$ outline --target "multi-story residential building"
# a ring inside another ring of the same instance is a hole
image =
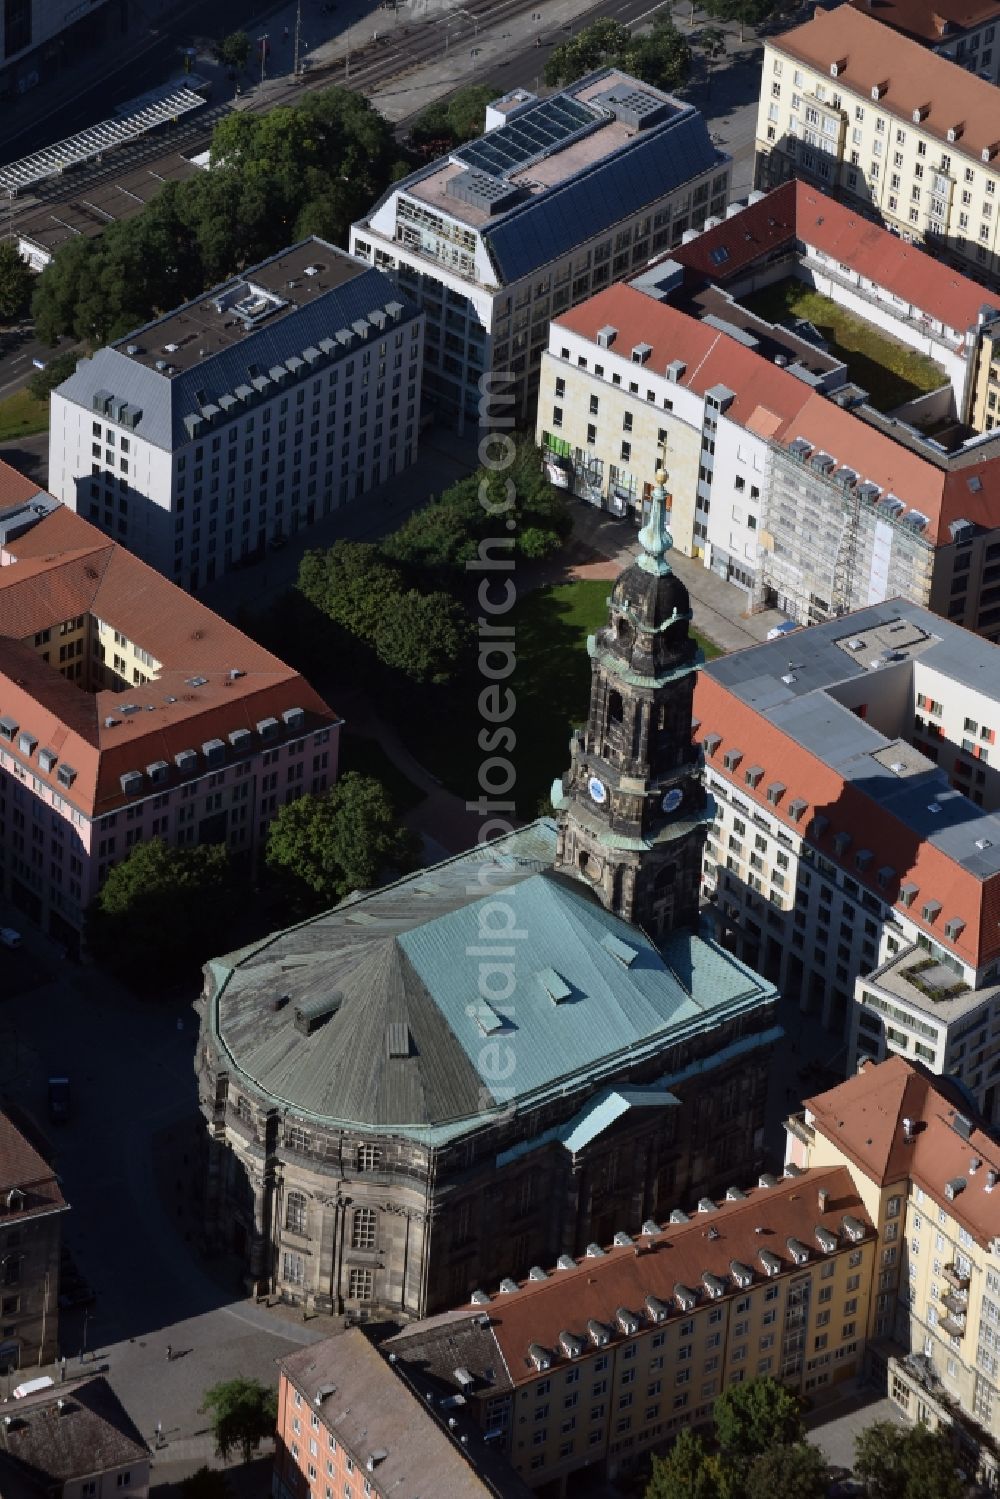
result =
[[[867,9],[845,4],[831,11],[818,10],[807,23],[766,41],[756,136],[756,178],[758,187],[769,187],[796,175],[840,195],[906,239],[922,243],[953,264],[988,280],[1000,273],[1000,212],[997,199],[1000,165],[995,85],[879,22]],[[982,71],[995,72],[998,43],[994,37],[980,52]]]
[[[676,546],[747,591],[749,607],[777,606],[804,623],[901,594],[993,638],[1000,638],[1000,436],[997,432],[1000,364],[993,354],[1000,300],[805,184],[790,183],[715,222],[629,284],[609,288],[554,320],[542,366],[536,434],[555,475],[583,499],[639,516],[651,490],[644,477],[663,464],[672,494],[671,529]],[[816,340],[815,330],[780,327],[751,310],[752,293],[789,277],[802,281],[941,366],[941,387],[890,412],[875,409],[846,359]]]
[[[6,0],[0,8],[0,96],[8,109],[15,109],[17,99],[44,81],[48,82],[61,66],[125,32],[130,18],[134,20],[136,7],[128,1],[116,5],[107,0],[92,0],[85,6],[56,6],[45,0]]]
[[[889,1395],[908,1418],[951,1428],[961,1463],[996,1484],[1000,1430],[1000,1279],[994,1192],[1000,1183],[1000,1143],[969,1110],[960,1091],[896,1056],[878,1066],[868,1065],[842,1085],[806,1102],[805,1111],[786,1122],[788,1163],[807,1170],[847,1168],[879,1240],[870,1304],[868,1364],[888,1382]]]
[[[746,1191],[733,1185],[721,1202],[704,1195],[689,1212],[675,1208],[668,1220],[624,1224],[612,1242],[594,1242],[583,1255],[535,1266],[522,1282],[506,1279],[493,1294],[478,1290],[466,1308],[409,1327],[383,1345],[432,1392],[462,1393],[465,1408],[529,1486],[562,1498],[588,1469],[613,1477],[682,1429],[711,1423],[713,1402],[725,1388],[764,1374],[780,1379],[796,1392],[818,1400],[862,1370],[878,1252],[871,1215],[845,1163],[802,1171],[792,1164],[783,1180],[767,1174]]]
[[[359,1499],[388,1499],[401,1493],[434,1495],[434,1499],[528,1499],[530,1491],[455,1400],[443,1408],[429,1402],[403,1365],[378,1351],[363,1331],[354,1328],[279,1361],[278,1413],[272,1488],[273,1499],[298,1499],[327,1490],[338,1495],[356,1494]]]
[[[456,1303],[473,1288],[608,1239],[629,1218],[665,1213],[676,1201],[760,1169],[768,1066],[775,1041],[774,988],[698,932],[698,890],[708,808],[691,739],[691,703],[697,663],[687,592],[667,564],[661,493],[638,559],[615,580],[607,625],[591,643],[593,686],[588,724],[573,740],[570,771],[553,789],[559,822],[543,819],[206,966],[205,1009],[198,1058],[200,1102],[208,1130],[206,1231],[216,1242],[237,1248],[255,1285],[305,1306],[360,1315],[421,1316]]]
[[[78,945],[85,910],[113,865],[138,842],[157,836],[176,845],[224,840],[236,854],[254,854],[277,807],[305,792],[323,790],[336,779],[339,719],[300,675],[50,496],[31,498],[12,480],[13,502],[0,518],[0,887],[18,908],[64,943]]]
[[[918,0],[878,0],[877,15],[879,22],[937,54],[956,61],[967,70],[995,84],[1000,80],[1000,46],[997,41],[997,28],[1000,21],[1000,6],[993,0]],[[870,12],[874,8],[868,0],[849,0],[857,9]]]
[[[150,1449],[104,1375],[85,1375],[27,1395],[10,1404],[0,1427],[0,1491],[17,1499],[124,1499],[145,1499],[149,1492]]]
[[[423,317],[387,276],[317,238],[309,238],[83,360],[51,397],[49,481],[56,496],[189,592],[364,493],[410,465],[417,452]]]
[[[488,108],[485,134],[393,185],[351,233],[351,251],[387,272],[427,313],[424,389],[429,402],[448,412],[477,416],[483,393],[509,401],[495,409],[523,425],[533,420],[541,354],[546,345],[550,318],[647,262],[728,203],[731,161],[713,142],[698,110],[615,69],[602,69],[546,100],[519,89]]]
[[[68,1208],[53,1169],[7,1115],[0,1111],[0,1372],[7,1373],[53,1361],[58,1347],[58,1297],[62,1215]]]
[[[700,674],[695,701],[709,792],[715,797],[716,820],[706,852],[704,883],[724,941],[848,1038],[849,1061],[898,1051],[961,1080],[987,1118],[1000,1118],[1000,936],[995,915],[1000,899],[1000,785],[995,764],[1000,712],[996,647],[898,599],[710,663]]]

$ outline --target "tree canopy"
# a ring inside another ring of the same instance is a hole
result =
[[[237,31],[226,36],[215,46],[215,52],[219,61],[232,70],[239,72],[245,68],[249,57],[251,44],[249,36],[243,31]]]
[[[709,1455],[703,1439],[689,1429],[682,1429],[666,1458],[652,1457],[652,1477],[645,1491],[645,1499],[726,1499],[726,1489],[718,1458]]]
[[[689,46],[668,15],[660,14],[642,34],[634,35],[625,24],[608,18],[599,20],[584,29],[575,37],[553,49],[545,66],[544,79],[549,86],[564,85],[599,67],[607,65],[619,66],[643,81],[667,90],[678,89],[690,75],[692,58]]]
[[[855,1441],[855,1472],[866,1484],[871,1499],[959,1499],[964,1487],[957,1475],[954,1449],[948,1432],[941,1428],[932,1432],[923,1422],[911,1427],[880,1421],[862,1431]]]
[[[258,1380],[240,1377],[220,1383],[206,1390],[200,1410],[209,1416],[218,1455],[224,1462],[237,1453],[244,1463],[250,1463],[261,1443],[273,1435],[277,1417],[277,1397],[275,1391]]]
[[[78,352],[66,351],[48,360],[44,369],[35,371],[28,382],[28,391],[39,400],[45,400],[52,390],[69,378],[75,371],[79,356]]]
[[[106,342],[311,233],[346,245],[351,224],[393,179],[398,153],[391,126],[359,94],[338,87],[304,95],[300,102],[261,113],[235,112],[217,122],[211,148],[213,168],[180,183],[168,183],[140,215],[109,225],[97,238],[78,238],[62,246],[37,281],[32,305],[39,337],[51,342],[62,333],[96,343]]]
[[[379,780],[349,771],[333,786],[319,795],[306,795],[282,807],[269,827],[266,857],[268,868],[286,881],[293,901],[322,908],[334,904],[352,891],[375,886],[386,873],[401,873],[414,866],[416,842],[408,831],[398,825],[392,802]]]
[[[799,1404],[794,1395],[780,1382],[770,1377],[762,1377],[729,1387],[716,1400],[713,1413],[717,1440],[725,1453],[748,1463],[774,1446],[798,1443],[804,1439],[804,1429]]]
[[[231,1491],[228,1478],[223,1470],[203,1465],[180,1482],[182,1499],[231,1499]]]
[[[125,859],[114,865],[88,914],[87,943],[99,959],[128,972],[136,987],[151,987],[205,961],[214,951],[225,950],[228,943],[227,931],[240,911],[240,884],[223,843],[210,843],[186,847],[171,847],[158,837],[135,845]]]
[[[13,241],[0,242],[0,319],[11,320],[28,307],[34,277],[26,262],[22,259]]]
[[[484,127],[486,106],[497,97],[499,90],[489,83],[471,85],[459,90],[448,98],[431,104],[418,115],[410,128],[410,141],[415,148],[432,145],[441,147],[457,145],[482,135]]]
[[[755,1459],[748,1472],[745,1485],[745,1499],[825,1499],[828,1487],[827,1464],[823,1454],[816,1448],[804,1442],[774,1446]]]

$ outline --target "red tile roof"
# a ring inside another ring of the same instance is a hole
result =
[[[800,835],[814,815],[820,812],[830,820],[825,831],[809,839],[831,862],[841,863],[833,843],[837,831],[851,834],[850,875],[883,900],[898,900],[900,884],[909,880],[919,891],[907,913],[908,918],[974,968],[984,965],[1000,954],[1000,874],[981,879],[894,817],[890,810],[869,798],[857,783],[847,780],[760,713],[749,707],[708,673],[701,672],[695,688],[694,715],[699,722],[699,739],[716,733],[721,739],[706,760],[722,773],[726,750],[742,749],[741,771],[752,762],[765,770],[756,788],[740,782],[739,793]],[[923,920],[922,904],[931,894],[942,906],[935,923]],[[955,939],[946,938],[943,924],[952,917],[961,917],[966,926]],[[895,880],[886,890],[876,886],[876,874],[885,865],[895,870]],[[853,858],[861,848],[871,849],[874,855],[866,871],[858,872]],[[777,806],[767,800],[767,787],[777,781],[786,787]],[[791,817],[788,806],[799,797],[809,804],[798,823]],[[831,703],[831,713],[846,711]]]
[[[837,1145],[861,1170],[881,1187],[910,1178],[984,1246],[1000,1234],[1000,1144],[979,1120],[959,1109],[936,1080],[900,1056],[893,1056],[879,1064],[868,1063],[860,1072],[828,1092],[805,1101],[816,1130]],[[953,1124],[959,1112],[969,1119],[973,1126],[968,1139],[956,1131]],[[945,1196],[945,1183],[960,1178],[966,1183],[951,1201]],[[909,1119],[916,1125],[911,1144],[907,1139],[902,1120]],[[989,1171],[997,1172],[995,1191],[987,1187]],[[981,1162],[974,1172],[970,1167],[973,1160]]]
[[[666,303],[660,303],[633,287],[622,284],[607,288],[556,319],[553,326],[566,328],[592,341],[606,324],[619,330],[612,351],[626,353],[639,342],[653,346],[648,365],[662,372],[671,361],[681,359],[688,367],[678,383],[702,395],[715,384],[725,384],[737,394],[726,415],[732,420],[785,446],[797,437],[805,437],[837,459],[927,517],[925,535],[936,544],[951,544],[949,523],[961,518],[994,530],[1000,517],[1000,457],[985,458],[948,473],[811,388],[794,375],[715,328]]]
[[[5,1227],[15,1220],[20,1220],[33,1214],[66,1206],[53,1170],[6,1114],[0,1112],[0,1225]],[[24,1207],[8,1208],[8,1195],[13,1187],[24,1193]]]
[[[963,335],[976,323],[981,306],[1000,309],[1000,298],[959,272],[806,183],[795,179],[777,187],[753,204],[670,252],[670,256],[690,271],[724,286],[754,263],[798,241],[817,250]],[[720,263],[711,257],[724,249],[726,258]]]
[[[38,484],[22,475],[19,471],[6,463],[0,462],[0,511],[23,504],[43,493]]]
[[[649,1294],[670,1305],[672,1316],[683,1316],[674,1297],[677,1285],[698,1289],[706,1272],[724,1280],[729,1294],[740,1294],[730,1267],[735,1260],[752,1268],[757,1281],[765,1278],[759,1251],[768,1250],[781,1258],[783,1274],[797,1270],[787,1247],[788,1238],[797,1239],[817,1257],[816,1226],[821,1226],[847,1243],[842,1227],[845,1214],[857,1219],[871,1237],[871,1225],[847,1168],[814,1168],[796,1176],[781,1179],[772,1188],[754,1187],[740,1200],[722,1202],[713,1213],[695,1213],[689,1223],[666,1225],[649,1250],[637,1254],[632,1246],[612,1247],[602,1256],[581,1258],[574,1269],[552,1270],[547,1280],[523,1282],[518,1291],[493,1296],[488,1309],[491,1327],[514,1384],[536,1380],[539,1372],[529,1357],[529,1346],[534,1342],[558,1356],[560,1332],[567,1331],[587,1341],[587,1320],[603,1322],[615,1340],[624,1336],[616,1326],[617,1309],[628,1308],[648,1327],[642,1308]],[[821,1207],[820,1189],[828,1194]]]
[[[1000,19],[1000,4],[995,0],[850,0],[851,4],[893,29],[935,47],[969,29],[993,19]]]
[[[9,750],[63,798],[93,818],[123,803],[119,777],[126,771],[138,769],[204,743],[296,707],[305,710],[307,730],[337,722],[337,715],[298,673],[69,510],[62,506],[4,548],[14,563],[0,569],[0,709],[78,773],[70,789],[58,783],[58,766],[46,774],[34,758],[20,755],[16,741]],[[144,685],[89,693],[69,681],[21,641],[67,619],[89,612],[150,653],[161,666]],[[122,703],[136,704],[140,711],[124,716],[119,710]]]
[[[837,87],[871,100],[873,87],[888,85],[877,106],[879,111],[911,123],[914,111],[927,111],[920,124],[923,131],[941,140],[953,154],[978,159],[984,149],[992,151],[1000,137],[996,87],[884,25],[870,15],[845,3],[832,11],[817,10],[812,19],[768,42],[777,52],[806,63],[829,79],[831,66],[838,63]],[[948,144],[947,130],[961,127],[958,141]]]

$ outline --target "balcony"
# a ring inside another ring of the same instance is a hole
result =
[[[951,1312],[958,1316],[964,1317],[968,1310],[968,1294],[964,1291],[958,1291],[946,1290],[940,1298],[942,1303]]]
[[[967,1291],[970,1283],[969,1276],[959,1272],[953,1261],[945,1265],[943,1269],[944,1276],[955,1289],[961,1291]]]
[[[938,1324],[940,1330],[950,1337],[964,1338],[966,1330],[966,1320],[964,1314],[960,1316],[950,1315],[940,1320]]]

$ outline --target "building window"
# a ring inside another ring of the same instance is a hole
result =
[[[352,1223],[352,1248],[369,1250],[375,1248],[376,1236],[376,1210],[369,1208],[359,1208],[354,1211]]]
[[[357,1171],[362,1172],[376,1171],[380,1169],[382,1158],[381,1148],[372,1144],[364,1144],[357,1147]]]
[[[371,1300],[373,1293],[373,1273],[370,1269],[352,1268],[349,1275],[349,1298],[353,1300]]]
[[[300,1254],[286,1251],[283,1256],[282,1277],[286,1283],[296,1286],[304,1286],[304,1270],[305,1266],[304,1257]]]
[[[286,1229],[295,1233],[302,1234],[306,1233],[307,1213],[307,1204],[304,1194],[297,1192],[291,1192],[287,1196],[285,1225]]]

